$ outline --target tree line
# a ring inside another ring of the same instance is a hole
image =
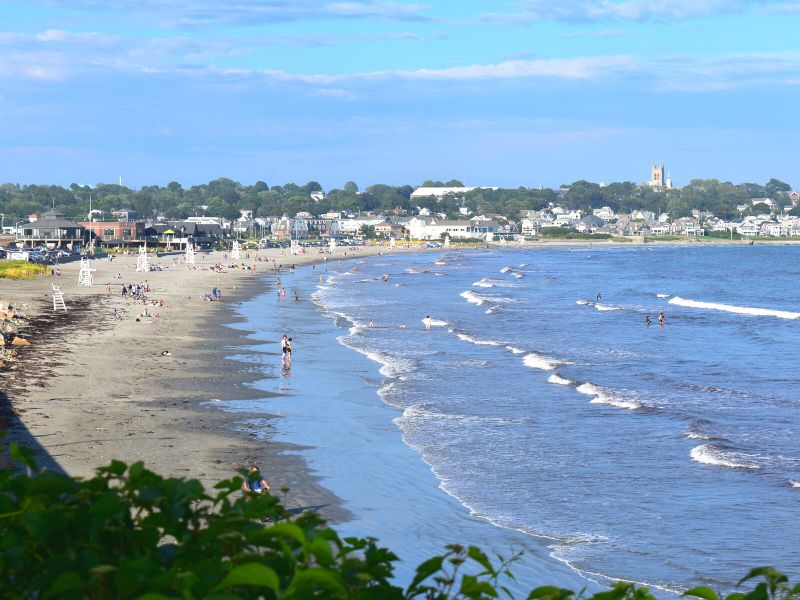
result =
[[[785,195],[791,188],[790,184],[771,178],[766,184],[721,182],[715,179],[695,179],[681,189],[658,190],[630,182],[617,182],[607,185],[580,180],[556,190],[520,187],[499,189],[477,188],[469,192],[449,194],[438,200],[432,197],[410,200],[414,186],[374,184],[361,191],[353,180],[328,191],[323,199],[311,197],[323,187],[314,180],[302,185],[291,183],[270,186],[262,180],[249,186],[225,177],[187,188],[174,181],[164,186],[152,185],[136,190],[117,184],[99,184],[93,187],[73,184],[69,186],[0,184],[0,209],[5,224],[54,207],[71,219],[84,220],[90,208],[103,211],[110,220],[110,210],[134,210],[142,217],[161,215],[168,219],[181,219],[193,216],[212,216],[233,219],[240,217],[240,211],[250,211],[255,216],[293,216],[302,211],[317,215],[332,212],[396,211],[400,214],[409,214],[419,208],[426,208],[456,218],[463,207],[475,214],[494,214],[517,222],[522,211],[542,209],[557,204],[589,214],[592,209],[608,206],[618,213],[627,213],[639,209],[658,213],[667,212],[673,218],[689,216],[694,208],[728,219],[738,215],[737,206],[750,203],[751,198],[770,198],[782,205],[789,203]],[[422,183],[424,187],[461,187],[462,181],[454,179],[446,182],[429,180]],[[764,212],[764,206],[753,210]]]

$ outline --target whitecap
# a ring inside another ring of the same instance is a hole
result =
[[[607,305],[596,303],[594,306],[596,310],[605,312],[612,311],[616,311],[623,310],[619,307],[618,307]]]
[[[479,306],[485,303],[486,301],[485,299],[471,291],[472,290],[468,290],[461,293],[460,296],[469,302],[475,304]]]
[[[657,297],[660,298],[669,298],[670,296],[670,294],[657,294]]]
[[[576,300],[576,304],[581,305],[590,305],[593,303],[587,300],[582,299],[577,301]]]
[[[525,350],[509,345],[505,348],[514,354],[516,355],[525,353]]]
[[[473,337],[467,334],[462,333],[458,333],[457,337],[463,341],[478,345],[499,346],[503,345],[501,343],[493,340],[485,340]]]
[[[726,452],[718,446],[710,443],[698,445],[690,451],[690,455],[693,460],[699,463],[736,469],[757,470],[760,468],[756,465],[738,461],[735,453]]]
[[[560,364],[556,360],[539,354],[532,353],[525,356],[523,360],[524,365],[531,368],[548,371],[551,370],[555,370]]]
[[[495,286],[496,285],[486,278],[484,278],[472,284],[474,287],[491,288]]]
[[[584,383],[576,388],[579,393],[593,397],[590,403],[597,404],[605,404],[630,410],[641,408],[641,404],[631,400],[625,399],[615,395],[609,390],[591,383]]]
[[[800,313],[787,311],[745,306],[740,306],[686,299],[676,296],[667,301],[670,304],[692,308],[696,308],[720,311],[753,316],[767,316],[785,319],[796,319],[800,318]]]
[[[485,311],[485,314],[493,314],[502,310],[502,306],[496,305],[494,305]]]
[[[548,382],[553,384],[560,385],[573,385],[574,382],[568,379],[562,377],[557,374],[553,374],[548,378]]]
[[[789,483],[792,488],[800,488],[800,481],[792,480],[790,478]]]

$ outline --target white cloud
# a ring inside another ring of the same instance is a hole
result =
[[[504,24],[518,24],[539,21],[593,22],[600,21],[640,21],[651,20],[670,21],[702,17],[719,14],[736,13],[759,7],[764,10],[781,6],[797,6],[797,2],[783,3],[772,0],[578,0],[567,2],[560,0],[523,0],[516,3],[517,8],[514,12],[502,13],[498,12],[481,15],[481,20]]]
[[[427,20],[423,13],[426,7],[421,4],[389,0],[367,0],[344,2],[324,0],[250,0],[246,2],[239,0],[140,0],[133,2],[127,0],[48,0],[45,5],[75,10],[82,9],[101,15],[109,12],[139,19],[150,25],[158,25],[166,27],[212,27],[216,25],[235,25],[250,26],[264,23],[332,19],[378,19],[408,21]]]

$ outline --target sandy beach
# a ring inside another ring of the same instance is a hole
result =
[[[1,370],[0,415],[8,431],[8,438],[36,449],[42,465],[80,477],[90,477],[96,468],[114,459],[130,462],[142,460],[147,467],[163,475],[197,478],[208,487],[235,474],[240,467],[256,462],[267,474],[275,491],[289,487],[286,503],[289,508],[322,507],[325,515],[337,521],[346,516],[333,495],[319,485],[292,447],[268,441],[273,417],[219,411],[214,405],[229,400],[255,399],[269,395],[248,385],[265,376],[256,365],[240,359],[264,350],[253,350],[246,331],[229,326],[236,322],[235,306],[274,285],[277,276],[272,263],[297,266],[325,260],[319,252],[292,255],[277,248],[243,254],[240,262],[224,257],[221,252],[197,254],[196,269],[186,269],[182,255],[165,255],[150,262],[163,270],[136,272],[136,254],[92,261],[94,286],[78,286],[79,261],[58,266],[61,275],[24,281],[3,281],[0,302],[12,306],[24,318],[18,335],[32,344],[17,350],[17,360]],[[145,283],[151,288],[147,304],[120,297],[121,285]],[[356,251],[340,248],[330,261],[375,255],[387,249],[381,247],[365,247]],[[68,313],[52,311],[51,283],[60,285],[65,297]],[[212,303],[202,298],[215,287],[222,290],[222,301]],[[274,332],[274,358],[278,361],[280,332]],[[255,270],[228,267],[235,262]],[[210,269],[215,263],[223,265],[220,272]]]

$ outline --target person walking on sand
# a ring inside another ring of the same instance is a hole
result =
[[[665,322],[665,316],[663,312],[659,314],[658,321],[658,322],[660,326],[664,326]]]

